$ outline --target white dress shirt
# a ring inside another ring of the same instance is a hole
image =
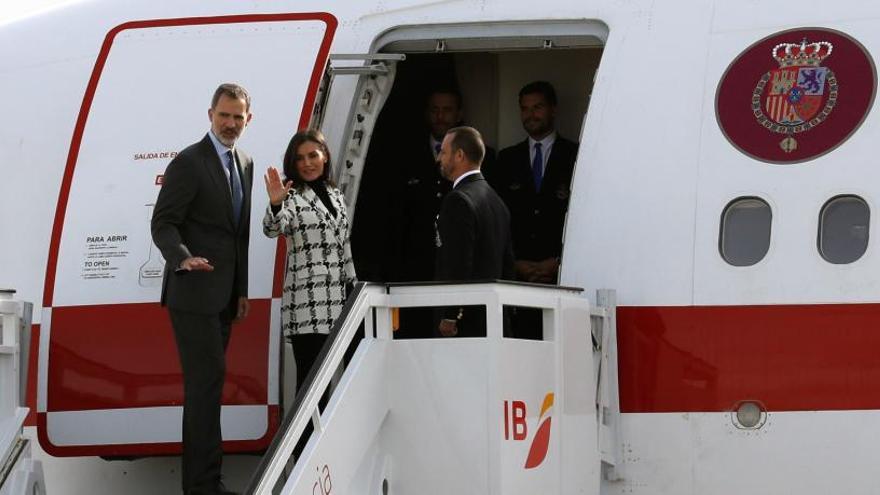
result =
[[[457,186],[461,181],[461,180],[470,175],[472,175],[480,173],[480,169],[474,169],[476,170],[471,170],[462,174],[454,181],[453,186],[454,190]]]
[[[208,134],[220,159],[224,175],[226,176],[227,184],[230,188],[230,192],[231,194],[230,170],[229,158],[227,155],[227,151],[234,151],[234,149],[228,147],[219,140],[214,134],[212,130],[209,130]]]

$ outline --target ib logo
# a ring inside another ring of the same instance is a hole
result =
[[[532,469],[542,464],[546,457],[549,446],[552,416],[550,410],[554,403],[554,393],[546,393],[543,401],[538,419],[538,428],[532,439],[524,467],[526,469]],[[526,403],[522,401],[512,401],[504,400],[504,440],[509,441],[523,441],[528,438],[527,413]]]

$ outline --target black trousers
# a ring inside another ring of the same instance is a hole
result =
[[[310,333],[289,336],[288,340],[291,344],[297,368],[297,374],[296,391],[298,392],[302,386],[305,379],[314,364],[316,359],[328,336],[327,334]]]
[[[215,493],[221,481],[222,449],[222,435],[220,422],[222,393],[226,371],[225,354],[231,331],[231,316],[228,311],[215,315],[198,314],[169,309],[183,374],[184,389],[183,426],[182,486],[185,493]]]
[[[543,310],[536,308],[516,307],[513,316],[513,335],[515,338],[532,340],[543,340]]]
[[[308,374],[316,364],[317,357],[328,338],[328,334],[319,334],[312,333],[288,336],[287,339],[291,344],[297,368],[296,393],[300,391]],[[306,426],[302,435],[293,452],[295,459],[299,457],[313,431],[311,420]],[[363,329],[361,328],[345,353],[343,362],[345,366],[349,363],[356,349],[363,337]],[[329,401],[330,389],[323,394],[319,403],[322,411]]]
[[[295,389],[297,394],[303,386],[304,382],[324,344],[328,336],[327,334],[310,333],[306,334],[292,335],[287,338],[291,345],[296,363],[297,370],[296,385]],[[306,426],[300,439],[294,449],[293,454],[297,460],[299,458],[305,446],[313,431],[312,421],[309,421]],[[320,403],[321,408],[325,407],[329,394],[325,393],[322,397]]]
[[[394,334],[394,339],[433,338],[439,321],[435,317],[435,312],[432,308],[426,307],[414,307],[410,308],[400,308],[399,313],[399,329]]]

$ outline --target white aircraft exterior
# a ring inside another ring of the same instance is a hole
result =
[[[0,260],[0,284],[34,306],[30,435],[38,440],[49,493],[160,493],[177,488],[176,457],[157,457],[179,452],[180,378],[168,317],[158,303],[163,260],[150,240],[148,222],[164,168],[177,151],[203,137],[210,95],[219,82],[237,81],[250,90],[255,117],[239,144],[253,156],[259,173],[278,163],[295,129],[318,124],[332,142],[337,177],[354,214],[371,138],[396,76],[415,58],[448,57],[464,96],[467,117],[497,150],[523,139],[516,98],[519,87],[534,79],[550,80],[560,93],[559,132],[580,143],[565,232],[559,284],[579,288],[594,306],[598,289],[616,290],[618,459],[597,485],[564,493],[641,494],[878,493],[874,465],[880,456],[880,333],[880,255],[872,234],[880,197],[880,170],[874,164],[880,121],[873,108],[880,48],[880,4],[853,0],[786,5],[765,2],[608,0],[527,2],[514,0],[312,2],[308,1],[116,2],[94,0],[71,5],[0,26],[0,88],[4,120],[0,130]],[[283,417],[279,306],[281,261],[277,244],[262,235],[260,222],[267,200],[258,179],[253,188],[249,290],[254,312],[232,337],[223,420],[225,447],[232,454],[264,450]],[[242,487],[259,458],[230,455],[227,475]]]

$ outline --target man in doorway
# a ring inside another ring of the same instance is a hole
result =
[[[458,127],[448,130],[442,142],[439,157],[441,174],[453,184],[452,190],[443,200],[437,220],[437,247],[436,280],[457,281],[499,279],[510,279],[513,275],[513,254],[510,229],[510,216],[506,206],[480,173],[480,167],[485,154],[485,148],[480,133],[472,127]],[[475,310],[468,308],[448,309],[444,311],[437,332],[444,337],[485,335],[485,307]]]
[[[525,140],[500,152],[496,166],[487,171],[487,177],[504,201],[511,213],[511,227],[516,258],[515,267],[517,278],[522,281],[552,284],[557,284],[564,223],[570,196],[571,180],[578,149],[578,144],[561,137],[556,130],[557,95],[553,86],[545,81],[535,81],[524,86],[519,93],[520,116],[522,125],[528,136]],[[530,312],[519,310],[516,318],[514,335],[524,338],[540,338],[540,312],[534,312],[531,319],[522,315]]]
[[[203,139],[180,152],[167,167],[152,218],[151,227],[153,240],[166,260],[161,299],[162,305],[168,308],[178,350],[184,381],[182,483],[184,494],[230,494],[221,481],[222,435],[220,422],[222,392],[225,376],[225,352],[230,336],[232,323],[240,321],[247,316],[248,255],[251,189],[253,170],[253,161],[235,145],[251,119],[249,94],[240,85],[226,83],[216,89],[208,113],[210,129]]]
[[[432,90],[426,101],[425,120],[427,131],[420,140],[405,145],[400,161],[399,176],[395,178],[394,207],[396,215],[394,230],[393,281],[429,281],[433,279],[436,249],[434,235],[434,223],[444,197],[451,189],[451,182],[442,176],[437,163],[443,139],[447,131],[462,121],[461,96],[457,90],[449,88]]]
[[[425,103],[424,119],[426,132],[417,139],[407,144],[399,155],[398,175],[394,179],[395,186],[392,195],[393,210],[392,243],[388,266],[392,274],[389,279],[396,282],[433,281],[436,259],[435,223],[442,201],[453,185],[440,172],[438,161],[441,145],[446,134],[453,127],[461,124],[463,119],[462,94],[452,87],[436,87],[430,91]],[[401,309],[398,338],[420,338],[433,336],[433,311],[418,308]],[[494,160],[494,150],[488,149],[484,160]]]

